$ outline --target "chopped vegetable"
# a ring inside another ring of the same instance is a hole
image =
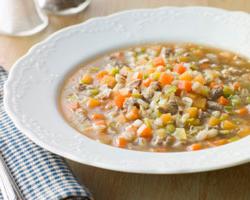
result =
[[[162,128],[161,129],[157,129],[156,131],[156,135],[161,139],[162,139],[166,138],[167,134],[166,130]]]
[[[216,118],[218,117],[211,116],[211,117],[208,122],[209,125],[212,126],[216,126],[220,124],[220,119]]]
[[[199,143],[195,143],[187,147],[187,150],[192,151],[194,151],[202,149],[202,145]]]
[[[91,84],[93,81],[93,77],[92,79],[91,75],[87,74],[85,74],[82,78],[80,82],[84,84]]]
[[[246,99],[246,103],[250,104],[250,97],[247,97]]]
[[[143,73],[141,72],[136,72],[134,73],[132,78],[134,79],[138,79],[142,80],[143,78]]]
[[[154,66],[164,66],[165,64],[165,62],[163,58],[161,57],[156,57],[156,59],[155,57],[153,61],[152,61]]]
[[[184,128],[176,128],[174,134],[175,137],[180,140],[186,140],[187,138],[186,132]]]
[[[179,76],[180,81],[181,80],[188,81],[192,81],[193,80],[193,76],[188,72],[185,72]]]
[[[92,115],[91,118],[93,120],[101,120],[105,119],[105,116],[102,114],[96,113]]]
[[[198,114],[198,108],[196,107],[190,107],[190,109],[189,107],[187,111],[189,115],[191,118],[196,118]]]
[[[186,81],[182,80],[184,81],[179,81],[178,86],[179,89],[184,90],[188,92],[192,91],[192,82],[190,81]]]
[[[182,65],[184,64],[178,64],[174,67],[173,71],[179,73],[177,74],[181,74],[185,72],[186,70],[186,68]]]
[[[250,64],[249,60],[233,53],[191,44],[157,44],[125,49],[109,54],[83,66],[66,81],[62,91],[60,103],[65,117],[71,125],[82,133],[100,142],[122,148],[134,150],[158,152],[193,151],[209,148],[233,142],[250,135]]]
[[[150,119],[146,118],[144,118],[144,122],[147,127],[151,128],[151,123]]]
[[[205,109],[206,108],[206,104],[207,102],[206,98],[198,97],[200,98],[195,98],[193,102],[193,106],[201,109]]]
[[[229,86],[224,86],[223,88],[223,92],[226,97],[230,97],[228,96],[233,95],[234,92],[233,91]]]
[[[159,79],[161,75],[161,73],[159,72],[155,72],[151,74],[150,73],[150,77],[151,79],[156,81],[159,80]]]
[[[153,137],[152,136],[152,129],[146,125],[144,124],[143,124],[138,128],[137,133],[140,137],[147,138]]]
[[[236,82],[233,84],[234,90],[239,90],[239,89],[241,86],[242,85],[238,82]]]
[[[227,139],[218,139],[220,140],[216,140],[212,143],[214,143],[214,145],[218,146],[223,145],[228,143]]]
[[[207,84],[206,83],[206,82],[205,78],[201,75],[199,75],[197,76],[192,80],[198,82],[203,85]]]
[[[138,119],[140,115],[139,116],[139,111],[137,107],[134,106],[131,110],[127,112],[126,117],[128,120],[134,120]]]
[[[125,138],[121,137],[120,137],[118,138],[117,139],[117,146],[121,148],[125,148],[127,146],[128,142]]]
[[[162,114],[160,118],[162,121],[164,125],[165,125],[172,121],[172,117],[170,113],[166,113],[168,114]]]
[[[171,133],[170,134],[174,133],[176,128],[175,127],[173,124],[168,124],[166,127],[167,133]]]
[[[109,75],[105,75],[102,79],[101,83],[102,81],[102,84],[106,84],[108,87],[113,88],[115,86],[116,82],[115,78],[114,77]]]
[[[114,102],[115,104],[118,108],[122,108],[124,103],[126,99],[126,97],[122,95],[118,92],[114,94]]]
[[[114,76],[114,75],[119,73],[119,68],[115,67],[113,68],[109,71],[109,74]]]
[[[101,102],[98,100],[93,98],[89,98],[89,100],[87,102],[87,107],[92,108],[94,108],[101,105]]]
[[[218,103],[221,105],[228,105],[229,104],[229,100],[222,96],[219,98],[218,99]]]
[[[109,73],[106,71],[99,71],[96,76],[97,79],[100,80],[106,75]]]
[[[162,87],[166,85],[171,84],[174,79],[175,78],[171,75],[166,73],[162,73],[160,76],[159,81]]]
[[[237,128],[237,125],[236,125],[232,122],[228,120],[224,120],[226,121],[222,122],[222,128],[227,130],[231,130]]]
[[[244,108],[241,108],[235,111],[236,113],[242,116],[244,116],[248,114],[249,112],[247,108],[246,107],[242,107]]]
[[[148,78],[142,81],[144,82],[142,83],[145,87],[149,87],[152,81],[152,79],[150,78]]]
[[[242,128],[237,134],[241,137],[245,137],[249,135],[250,135],[250,128],[248,127],[244,128]]]

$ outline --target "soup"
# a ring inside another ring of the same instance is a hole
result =
[[[250,134],[250,61],[233,53],[218,49],[192,44],[152,44],[118,51],[103,56],[91,62],[82,65],[64,83],[60,97],[60,107],[67,122],[81,133],[97,141],[114,146],[133,150],[159,152],[192,151],[219,146],[236,141]]]

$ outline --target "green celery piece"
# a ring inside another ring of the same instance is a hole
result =
[[[230,97],[229,96],[234,94],[234,92],[230,87],[225,85],[223,88],[223,93],[226,97]]]

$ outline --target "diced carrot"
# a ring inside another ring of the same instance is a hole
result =
[[[142,80],[143,78],[143,73],[141,72],[135,72],[132,76],[133,81],[134,80],[138,79]]]
[[[101,103],[99,100],[92,98],[90,98],[87,102],[87,107],[92,108],[94,108],[102,104]]]
[[[201,150],[202,149],[202,145],[199,143],[195,143],[187,147],[187,150],[192,151]]]
[[[177,64],[176,66],[175,64],[173,71],[179,73],[177,74],[181,74],[185,72],[186,71],[186,67],[183,66],[183,64]]]
[[[196,76],[194,79],[194,81],[196,81],[203,85],[206,84],[206,81],[204,77],[200,74],[201,75]]]
[[[114,94],[114,100],[115,104],[118,108],[122,108],[123,106],[124,101],[125,103],[126,97],[122,95],[118,92]]]
[[[234,90],[239,90],[239,89],[241,86],[242,85],[238,82],[236,82],[233,84]]]
[[[159,81],[162,87],[166,85],[171,84],[174,79],[173,75],[165,73],[161,73],[160,78],[159,76]]]
[[[108,74],[108,72],[104,70],[103,71],[99,71],[96,76],[97,79],[100,80],[106,75]]]
[[[158,66],[164,66],[165,64],[165,62],[163,58],[161,57],[158,57],[154,58],[152,62],[153,62],[153,65],[157,67]]]
[[[80,105],[79,102],[73,102],[69,104],[69,108],[73,110],[74,111],[78,109],[79,107],[80,109]]]
[[[94,120],[101,120],[105,119],[105,116],[102,114],[94,113],[96,114],[92,114],[91,119]]]
[[[102,79],[102,84],[106,84],[108,87],[113,88],[115,86],[116,82],[115,78],[114,77],[109,75],[105,75]]]
[[[189,107],[187,111],[189,115],[191,118],[196,118],[198,114],[198,108],[196,107],[190,107],[190,109]]]
[[[179,79],[182,80],[191,81],[193,78],[191,74],[187,72],[185,72],[179,76]]]
[[[218,139],[220,140],[216,140],[212,143],[217,146],[223,145],[228,143],[227,139]]]
[[[83,75],[83,76],[81,80],[81,83],[86,84],[91,84],[93,82],[93,78],[90,76],[92,75],[87,74]]]
[[[126,115],[125,115],[128,120],[134,120],[138,119],[140,115],[139,114],[139,109],[138,108],[134,106],[131,110],[128,111]]]
[[[228,105],[229,104],[229,100],[227,99],[223,96],[222,96],[220,97],[219,97],[217,101],[218,101],[219,104],[224,105]]]
[[[236,113],[242,116],[244,116],[248,114],[249,112],[247,108],[246,107],[242,107],[244,108],[241,108],[235,111]]]
[[[144,124],[143,124],[138,128],[137,132],[138,136],[146,138],[151,138],[152,136],[152,129]]]
[[[248,127],[244,128],[243,128],[237,133],[240,137],[244,137],[250,135],[250,128]]]
[[[143,80],[142,84],[146,87],[149,87],[152,81],[152,79],[150,78],[146,78],[148,79]]]
[[[165,126],[167,124],[172,120],[172,117],[170,113],[165,113],[167,114],[162,114],[160,117],[160,118]]]
[[[224,120],[226,121],[223,121],[222,126],[223,129],[227,130],[231,130],[237,128],[237,125],[232,122],[228,120]]]
[[[118,147],[123,148],[125,148],[126,147],[128,142],[125,138],[121,137],[117,138],[117,141],[116,142]]]
[[[106,124],[105,120],[98,120],[94,121],[94,124],[98,126],[105,125],[106,127]]]
[[[190,81],[181,80],[180,82],[179,80],[178,87],[180,90],[184,90],[188,92],[190,92],[192,89],[192,82]]]

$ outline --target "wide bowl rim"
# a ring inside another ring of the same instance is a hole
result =
[[[151,11],[169,9],[193,9],[216,10],[222,12],[242,14],[249,16],[249,14],[241,11],[228,11],[223,9],[217,8],[206,7],[194,6],[189,6],[187,7],[165,7],[149,9],[135,9],[131,10],[123,11],[106,16],[102,17],[96,17],[88,20],[80,24],[75,25],[67,27],[58,31],[54,33],[44,40],[34,45],[26,54],[16,61],[16,63],[12,67],[8,79],[5,84],[4,89],[4,104],[6,111],[17,127],[20,130],[28,137],[37,144],[42,147],[52,152],[67,158],[74,161],[93,166],[106,169],[110,169],[115,171],[119,171],[137,173],[160,174],[192,173],[194,172],[209,171],[211,170],[225,168],[248,162],[250,161],[250,157],[241,159],[234,162],[226,163],[218,165],[210,166],[202,166],[198,168],[187,168],[178,170],[173,170],[169,171],[167,170],[147,169],[143,170],[134,168],[135,169],[130,169],[122,168],[100,162],[94,162],[90,160],[82,160],[78,157],[72,154],[65,152],[60,151],[49,144],[44,143],[32,133],[32,131],[24,127],[12,109],[11,103],[10,99],[12,98],[11,94],[10,89],[11,84],[16,75],[17,68],[20,68],[19,64],[24,60],[31,56],[34,51],[44,44],[49,43],[54,38],[59,35],[66,33],[70,30],[79,28],[85,24],[91,23],[94,21],[111,18],[122,15],[128,13],[134,13],[140,11]],[[198,152],[207,151],[211,151],[210,150],[202,150]],[[183,152],[179,153],[182,154]]]

